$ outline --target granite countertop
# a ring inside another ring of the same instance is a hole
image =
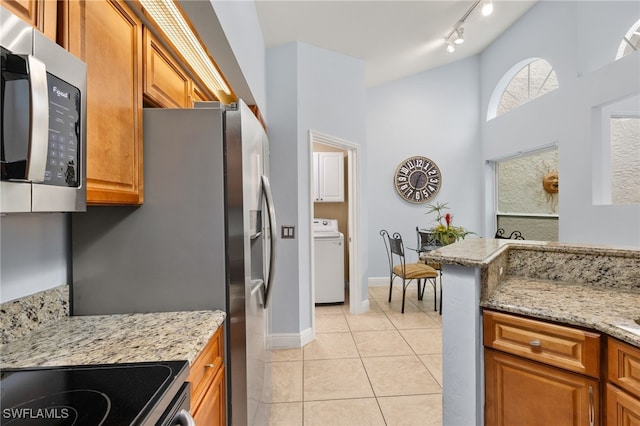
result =
[[[582,327],[602,332],[640,348],[640,315],[640,253],[637,249],[585,244],[572,244],[524,240],[469,238],[421,255],[423,260],[483,269],[480,306],[493,309]]]
[[[191,364],[225,319],[225,313],[221,311],[192,311],[190,312],[175,312],[82,316],[65,317],[12,342],[0,345],[0,367],[5,368],[135,362],[179,360],[186,360]]]
[[[421,258],[431,261],[464,266],[479,267],[487,266],[497,257],[510,248],[525,248],[529,250],[538,250],[543,251],[593,255],[598,254],[622,256],[637,256],[638,250],[586,244],[570,244],[555,242],[524,240],[492,239],[480,238],[467,238],[450,245],[422,254]]]
[[[487,299],[481,302],[481,307],[530,316],[542,319],[564,323],[596,330],[634,345],[640,348],[640,325],[633,320],[640,319],[640,293],[629,289],[606,288],[552,281],[538,280],[522,277],[508,277],[501,282]]]

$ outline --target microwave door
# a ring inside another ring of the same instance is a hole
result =
[[[2,57],[2,179],[12,181],[40,182],[44,181],[47,157],[48,141],[48,112],[49,104],[46,69],[44,63],[30,55],[13,55],[3,48]]]

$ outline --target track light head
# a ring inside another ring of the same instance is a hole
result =
[[[455,44],[450,41],[447,42],[447,48],[446,46],[447,52],[451,53],[455,52],[456,49]]]
[[[482,15],[485,16],[489,16],[493,11],[493,4],[492,0],[484,0],[483,3],[481,10]]]
[[[459,45],[460,44],[464,43],[464,35],[463,37],[464,28],[462,27],[460,27],[456,29],[453,35],[454,35],[454,43]]]

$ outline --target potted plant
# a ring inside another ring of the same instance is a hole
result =
[[[442,245],[448,245],[466,237],[468,235],[475,233],[464,228],[464,227],[452,225],[453,215],[447,210],[450,210],[447,203],[436,203],[427,205],[429,210],[424,214],[436,214],[435,225],[428,230],[433,234],[435,239]]]

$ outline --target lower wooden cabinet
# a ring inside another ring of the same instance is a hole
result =
[[[224,368],[220,368],[213,381],[208,388],[202,401],[198,408],[194,412],[193,416],[197,425],[225,425],[225,373]]]
[[[485,349],[485,425],[526,425],[530,426],[537,425],[583,425],[587,426],[599,424],[599,406],[600,400],[598,380],[573,373],[491,349]]]
[[[498,312],[484,311],[483,316],[483,341],[485,348],[485,425],[517,425],[592,426],[601,424],[600,358],[601,338],[599,334],[570,327]]]
[[[606,425],[611,426],[636,426],[640,425],[640,399],[634,397],[611,384],[607,384],[606,395]]]
[[[198,425],[214,426],[226,424],[225,372],[224,361],[223,327],[221,325],[191,366],[188,380],[191,385],[191,413]]]
[[[607,370],[608,382],[606,388],[606,425],[621,426],[640,426],[640,349],[609,337],[607,345],[608,366]]]

